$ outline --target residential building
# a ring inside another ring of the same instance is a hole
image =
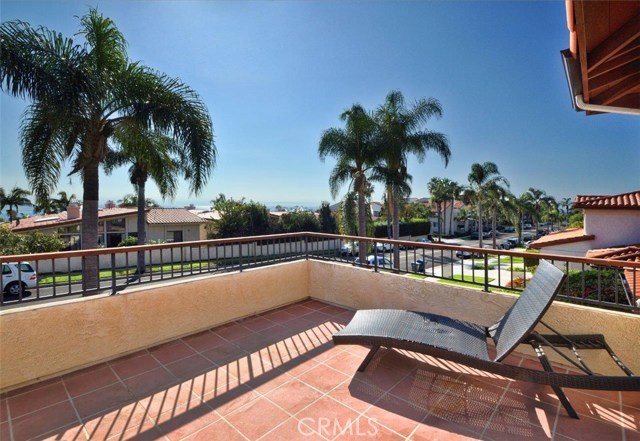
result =
[[[615,195],[599,195],[577,196],[573,205],[574,209],[582,209],[584,214],[584,227],[568,229],[541,237],[531,244],[532,248],[540,249],[546,253],[574,256],[585,256],[588,251],[608,248],[619,247],[640,243],[640,190],[633,192]]]
[[[146,210],[147,240],[156,240],[170,242],[178,242],[200,240],[207,238],[204,227],[206,221],[185,209],[179,208],[150,208]],[[17,224],[11,226],[12,232],[21,233],[37,231],[47,234],[58,234],[67,245],[67,250],[80,249],[82,210],[77,204],[71,204],[65,212],[30,217],[22,220]],[[137,236],[137,208],[103,208],[98,211],[98,243],[103,246],[110,247],[116,246],[127,237]]]

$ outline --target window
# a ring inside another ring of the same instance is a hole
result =
[[[80,225],[72,225],[74,226],[62,227],[58,228],[57,232],[60,238],[66,245],[63,250],[75,250],[80,249]]]
[[[123,241],[125,234],[126,228],[125,219],[123,218],[116,219],[105,221],[106,233],[106,247],[116,247],[119,243]]]
[[[182,242],[183,240],[183,233],[180,229],[180,231],[167,231],[166,236],[167,243],[168,242]]]
[[[2,267],[2,275],[11,274],[11,270],[8,265],[3,264]]]

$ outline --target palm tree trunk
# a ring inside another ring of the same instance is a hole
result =
[[[399,229],[399,198],[394,193],[393,198],[393,239],[398,241],[400,232]],[[393,248],[393,252],[394,256],[393,263],[394,268],[397,270],[399,269],[400,257],[400,252],[399,248],[396,244]]]
[[[442,224],[441,226],[442,221],[442,217],[441,213],[442,209],[441,204],[439,201],[437,204],[437,208],[438,228],[438,241],[442,243]]]
[[[93,162],[84,167],[83,186],[83,200],[81,229],[81,244],[83,250],[95,249],[98,245],[98,210],[99,188],[99,163]],[[99,269],[98,256],[85,256],[83,259],[83,295],[87,295],[87,291],[96,290],[99,288],[99,282],[98,273]]]
[[[492,244],[494,249],[496,249],[496,238],[497,218],[497,210],[495,207],[492,211]]]
[[[442,225],[442,229],[444,230],[445,236],[446,234],[446,225],[447,221],[446,210],[447,212],[446,199],[444,202],[443,216]]]
[[[146,243],[146,238],[145,205],[145,189],[146,179],[139,179],[137,183],[138,189],[137,214],[137,245],[143,245]],[[144,251],[139,251],[137,254],[137,274],[143,274],[145,271],[145,256]]]
[[[479,243],[479,247],[483,249],[483,227],[482,208],[482,204],[480,200],[478,200],[478,225]]]
[[[453,234],[453,212],[455,201],[455,197],[452,201],[450,211],[450,227],[449,229],[451,234]]]
[[[393,201],[392,190],[390,185],[387,185],[387,220],[387,238],[393,237],[392,236],[392,232],[391,223],[393,208]]]
[[[366,223],[367,217],[365,195],[362,189],[358,189],[358,234],[361,238],[366,236]],[[359,256],[366,256],[366,248],[367,244],[361,240],[359,242]],[[364,261],[364,257],[361,257],[361,261]]]

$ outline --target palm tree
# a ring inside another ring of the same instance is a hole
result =
[[[144,245],[146,241],[146,223],[145,214],[146,200],[145,196],[147,179],[151,178],[157,185],[163,198],[173,199],[176,193],[178,176],[181,172],[185,172],[186,178],[190,178],[192,170],[187,164],[189,156],[184,150],[184,146],[179,146],[169,137],[157,132],[148,132],[129,127],[115,134],[123,150],[110,153],[105,159],[105,173],[110,174],[115,168],[129,164],[129,180],[137,190],[135,201],[137,208],[137,245]],[[138,252],[137,273],[142,274],[145,270],[145,259],[144,252]],[[196,192],[202,190],[198,188]]]
[[[449,222],[450,222],[449,229],[450,233],[454,233],[453,225],[454,215],[454,209],[455,203],[459,198],[464,188],[457,182],[450,180],[448,180],[447,190],[447,194],[451,203],[450,207],[450,211]]]
[[[0,211],[6,206],[8,207],[7,213],[9,216],[9,223],[13,222],[15,212],[16,225],[19,224],[19,220],[18,216],[19,210],[19,206],[28,206],[32,205],[31,201],[26,197],[31,194],[29,191],[16,186],[14,186],[11,191],[7,194],[3,188],[0,188]],[[14,206],[16,210],[12,210]]]
[[[563,217],[565,221],[568,221],[568,219],[571,213],[572,202],[572,198],[562,198],[560,202],[560,207],[561,205],[564,209],[564,215]]]
[[[555,199],[551,196],[547,195],[545,191],[543,190],[533,188],[529,188],[527,192],[530,196],[530,199],[534,209],[531,213],[532,220],[534,223],[537,232],[539,228],[539,224],[543,210],[548,206],[556,204]]]
[[[423,127],[431,117],[440,117],[442,113],[442,108],[439,102],[433,98],[417,100],[413,105],[407,107],[402,93],[398,91],[391,91],[386,97],[385,102],[375,111],[375,119],[377,123],[379,132],[379,143],[382,149],[382,156],[385,164],[376,171],[375,177],[386,184],[387,197],[392,213],[393,226],[392,231],[394,239],[399,239],[399,204],[401,199],[410,195],[411,189],[410,185],[411,177],[407,169],[408,155],[415,155],[419,162],[423,161],[428,151],[434,151],[440,155],[446,166],[451,154],[447,138],[444,134],[428,130]],[[399,248],[394,246],[394,268],[399,269]]]
[[[518,243],[521,243],[522,239],[522,228],[525,215],[530,215],[530,214],[533,209],[530,196],[526,191],[518,197],[510,193],[507,194],[503,206],[505,213],[514,226],[516,235],[518,239]]]
[[[443,222],[441,214],[442,214],[442,205],[446,198],[446,191],[447,189],[443,178],[433,177],[427,185],[427,188],[431,197],[431,202],[436,205],[436,209],[438,221],[438,236],[440,242],[442,238],[442,226]]]
[[[479,247],[483,248],[483,203],[487,197],[488,188],[495,185],[503,184],[508,187],[509,183],[504,177],[500,175],[497,165],[492,162],[484,162],[483,164],[475,163],[471,165],[471,172],[468,176],[468,180],[470,185],[470,197],[474,200],[478,214],[478,223]]]
[[[348,194],[353,190],[357,195],[357,202],[358,224],[357,234],[362,237],[367,236],[366,226],[367,220],[366,195],[369,189],[369,180],[368,175],[377,158],[375,149],[374,140],[376,126],[369,114],[359,104],[355,104],[350,108],[342,113],[340,119],[345,122],[345,128],[331,128],[323,132],[321,138],[318,149],[320,159],[324,161],[327,156],[335,157],[337,162],[330,175],[329,182],[331,192],[334,200],[341,186],[348,182]],[[366,255],[366,243],[359,241],[359,252],[361,256]]]
[[[491,214],[492,224],[492,245],[494,249],[497,248],[496,240],[497,226],[497,218],[498,214],[503,208],[509,194],[508,190],[497,183],[492,184],[487,186],[486,193],[487,208]]]
[[[151,127],[172,137],[179,143],[187,145],[198,173],[198,180],[191,183],[193,189],[204,185],[216,158],[211,121],[206,107],[195,91],[180,81],[128,60],[125,39],[112,20],[101,15],[93,7],[80,21],[79,34],[86,40],[83,45],[43,27],[34,28],[26,22],[12,21],[0,24],[0,87],[13,96],[27,97],[32,100],[22,121],[23,165],[33,191],[38,198],[46,197],[58,182],[63,162],[71,158],[73,167],[71,174],[80,173],[83,182],[82,249],[97,248],[99,184],[99,167],[110,150],[109,142],[119,127],[130,125]],[[83,281],[86,289],[98,288],[97,258],[85,258]]]

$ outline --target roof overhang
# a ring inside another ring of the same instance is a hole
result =
[[[576,111],[586,111],[587,115],[601,113],[619,113],[640,115],[640,1],[578,0],[566,0],[567,23],[570,39],[570,48],[560,52],[571,95],[572,105]]]

